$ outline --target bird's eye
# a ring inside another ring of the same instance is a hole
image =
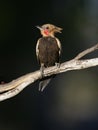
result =
[[[49,29],[49,27],[46,27],[46,29]]]

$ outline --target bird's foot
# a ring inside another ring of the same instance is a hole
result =
[[[41,74],[41,78],[45,77],[44,76],[44,68],[45,68],[43,63],[42,62],[40,69]]]
[[[58,68],[60,68],[60,63],[55,63],[55,66]]]
[[[60,69],[60,63],[55,63],[56,68],[57,67],[59,73]]]

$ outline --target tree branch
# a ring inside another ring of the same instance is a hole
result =
[[[75,58],[69,61],[65,62],[60,65],[60,68],[59,68],[55,66],[47,68],[44,71],[44,77],[50,76],[54,74],[57,74],[62,73],[68,71],[74,70],[78,70],[87,68],[91,67],[98,66],[98,58],[88,59],[82,60],[78,60],[81,58],[89,53],[90,53],[96,50],[97,48],[98,50],[98,44],[96,44],[96,45],[86,50],[85,50],[77,55]],[[0,101],[2,101],[12,97],[18,94],[25,88],[29,85],[40,79],[41,79],[41,75],[40,70],[38,71],[36,71],[25,75],[18,78],[14,80],[9,83],[8,83],[1,85],[0,86]]]
[[[78,60],[79,59],[85,56],[85,55],[90,53],[96,50],[97,48],[98,50],[98,44],[96,44],[96,45],[92,47],[87,49],[88,50],[85,50],[77,55],[74,59]]]

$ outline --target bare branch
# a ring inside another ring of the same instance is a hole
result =
[[[2,101],[6,99],[8,99],[18,94],[19,93],[27,86],[32,82],[28,81],[26,82],[25,82],[21,84],[17,87],[4,93],[0,94],[0,101]]]
[[[59,68],[55,66],[47,68],[44,71],[44,75],[45,77],[50,76],[54,74],[57,74],[62,73],[68,71],[74,70],[78,70],[87,68],[91,67],[98,66],[98,58],[89,59],[83,60],[78,60],[81,58],[85,55],[89,53],[94,51],[94,50],[98,49],[98,44],[96,44],[96,45],[80,53],[73,59],[69,61],[65,62],[60,65],[60,68]],[[41,79],[41,75],[40,71],[36,71],[31,73],[30,73],[20,77],[14,80],[9,83],[8,83],[1,85],[0,86],[0,101],[2,101],[6,99],[8,99],[18,94],[19,93],[25,88],[32,83],[33,83],[38,80]]]
[[[79,59],[85,56],[85,55],[90,53],[96,50],[97,48],[98,50],[98,44],[96,44],[96,45],[92,47],[85,50],[77,55],[74,59],[78,60]]]
[[[33,82],[40,78],[40,76],[39,78],[37,74],[35,78],[35,72],[33,72],[28,74],[27,74],[18,78],[17,79],[5,84],[1,84],[0,87],[0,93],[10,90],[17,87],[21,84],[25,82],[26,82],[26,79],[28,82],[28,79],[32,78],[32,82]]]

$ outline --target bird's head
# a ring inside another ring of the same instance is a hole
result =
[[[54,38],[54,34],[57,33],[61,33],[62,28],[56,26],[51,24],[45,24],[41,26],[37,26],[38,29],[40,29],[42,36],[53,36]]]

